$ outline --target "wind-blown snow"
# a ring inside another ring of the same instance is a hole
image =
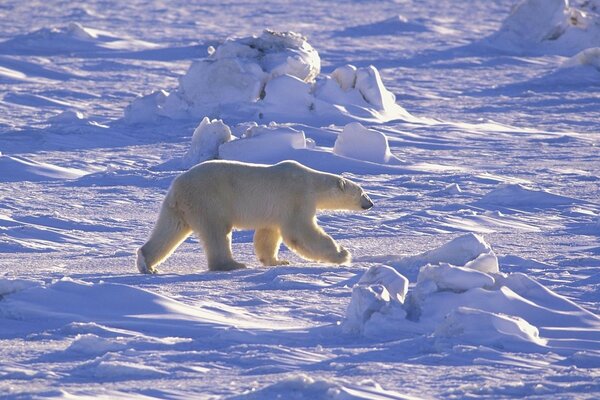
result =
[[[3,0],[0,9],[0,398],[138,399],[239,398],[597,398],[599,393],[600,175],[599,138],[598,1],[421,1],[269,2],[180,1],[78,2]],[[318,212],[318,225],[354,255],[352,265],[337,266],[306,262],[282,245],[279,253],[291,265],[262,268],[254,255],[253,231],[232,232],[232,254],[249,268],[224,274],[207,271],[205,252],[195,236],[184,242],[155,276],[141,276],[134,267],[135,252],[148,236],[170,183],[183,169],[215,157],[270,164],[289,159],[357,181],[376,204],[366,212]]]

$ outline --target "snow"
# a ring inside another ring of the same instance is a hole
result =
[[[29,2],[5,0],[0,7],[0,277],[0,398],[136,399],[186,398],[559,398],[599,398],[600,170],[599,142],[598,1],[408,1],[286,2],[158,1],[108,2]],[[304,261],[282,245],[280,253],[291,265],[263,268],[254,255],[252,231],[236,230],[232,235],[234,256],[249,268],[228,273],[207,272],[205,253],[195,236],[184,242],[155,276],[138,274],[134,252],[146,240],[171,181],[186,168],[213,157],[271,164],[290,159],[316,169],[342,175],[360,184],[376,204],[366,212],[319,212],[318,223],[353,255],[353,264],[338,266]]]

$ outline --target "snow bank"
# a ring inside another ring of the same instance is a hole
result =
[[[109,32],[97,29],[86,27],[76,22],[70,22],[65,26],[42,28],[33,32],[17,36],[1,43],[0,44],[0,49],[7,52],[12,52],[42,54],[75,53],[87,52],[100,50],[104,51],[111,50],[134,50],[150,49],[158,47],[156,44],[124,37],[119,37]]]
[[[523,0],[513,8],[511,13],[503,23],[500,31],[490,38],[490,43],[505,50],[532,53],[571,55],[591,47],[598,47],[600,43],[600,3],[596,0]]]
[[[484,195],[478,203],[484,205],[488,205],[508,207],[531,208],[540,208],[574,204],[579,202],[579,200],[555,194],[542,190],[531,189],[520,184],[500,184],[497,188]]]
[[[436,346],[443,347],[466,343],[520,351],[554,351],[560,353],[570,354],[578,349],[600,349],[600,318],[572,302],[553,292],[522,273],[504,274],[498,271],[497,262],[478,262],[483,255],[493,254],[489,245],[476,235],[466,235],[422,255],[431,258],[453,258],[455,265],[441,262],[425,265],[420,269],[416,284],[405,297],[394,297],[390,295],[399,281],[402,288],[408,287],[408,281],[397,272],[391,273],[388,267],[380,267],[386,273],[375,273],[370,269],[354,288],[343,327],[346,332],[359,333],[369,337],[392,339],[410,333],[419,333],[430,336]],[[473,253],[482,253],[473,260]]]
[[[241,120],[297,122],[317,121],[329,124],[333,122],[353,120],[384,121],[393,119],[412,118],[407,112],[395,103],[395,96],[386,89],[377,70],[373,67],[357,68],[349,66],[339,68],[330,76],[317,80],[320,70],[320,58],[317,52],[302,36],[292,32],[275,32],[266,30],[259,36],[234,39],[229,39],[215,49],[211,47],[207,58],[193,63],[187,73],[180,78],[178,87],[170,92],[161,90],[135,100],[125,109],[125,120],[130,123],[154,122],[162,117],[173,119],[192,119],[208,117]]]
[[[68,179],[76,179],[88,174],[87,171],[71,168],[67,168],[47,163],[35,161],[24,157],[2,155],[0,152],[0,182],[35,181],[57,180]]]
[[[346,125],[336,140],[333,150],[334,153],[342,156],[379,163],[387,163],[392,156],[388,144],[387,137],[382,133],[365,128],[362,124],[355,122]]]

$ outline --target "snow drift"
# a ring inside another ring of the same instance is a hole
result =
[[[261,35],[227,40],[215,49],[210,47],[208,57],[193,63],[186,74],[180,78],[178,87],[170,92],[161,90],[137,99],[125,109],[125,120],[130,123],[146,123],[164,117],[172,119],[196,119],[206,117],[239,120],[272,121],[323,121],[327,124],[338,121],[360,120],[371,121],[386,121],[394,119],[413,119],[407,112],[395,103],[395,96],[385,88],[376,67],[359,68],[349,65],[337,69],[330,75],[317,80],[321,62],[318,53],[303,36],[292,32],[277,32],[266,30]]]
[[[21,157],[4,155],[0,154],[0,182],[31,181],[62,180],[77,179],[89,173],[78,169],[62,167],[47,163],[35,161],[25,157]]]
[[[571,354],[577,350],[600,350],[600,318],[565,298],[558,295],[522,273],[504,274],[497,269],[497,260],[490,262],[491,247],[480,237],[470,234],[458,238],[423,255],[432,259],[453,259],[455,265],[444,262],[430,263],[420,268],[416,284],[405,296],[392,294],[405,291],[409,281],[398,272],[386,266],[372,266],[353,289],[351,301],[347,310],[344,328],[347,332],[357,332],[369,337],[384,337],[389,339],[408,333],[421,333],[432,337],[436,346],[443,347],[466,343],[527,352],[546,351]],[[474,259],[465,263],[465,258]],[[473,253],[481,253],[473,258]],[[487,259],[484,263],[476,261]]]
[[[493,46],[509,51],[539,54],[553,54],[570,56],[587,48],[600,46],[600,3],[596,0],[523,0],[513,8],[511,13],[503,23],[501,29],[489,39]]]
[[[0,43],[0,49],[9,53],[55,54],[68,53],[83,53],[97,51],[130,50],[137,50],[158,48],[156,44],[126,37],[119,37],[110,32],[102,30],[86,27],[76,22],[71,22],[65,26],[47,27],[26,34],[20,35]]]

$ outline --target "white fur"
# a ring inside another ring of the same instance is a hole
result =
[[[288,264],[277,257],[281,241],[298,254],[310,260],[341,264],[350,262],[350,254],[319,227],[315,216],[317,209],[328,209],[361,210],[372,206],[370,199],[358,185],[338,175],[319,172],[292,161],[287,161],[271,166],[225,161],[209,161],[196,166],[175,179],[163,203],[158,220],[150,238],[138,251],[137,266],[141,273],[156,273],[155,266],[165,260],[192,231],[197,235],[204,245],[210,270],[231,270],[246,267],[234,260],[231,249],[231,232],[233,228],[255,229],[254,243],[256,254],[264,265]]]

